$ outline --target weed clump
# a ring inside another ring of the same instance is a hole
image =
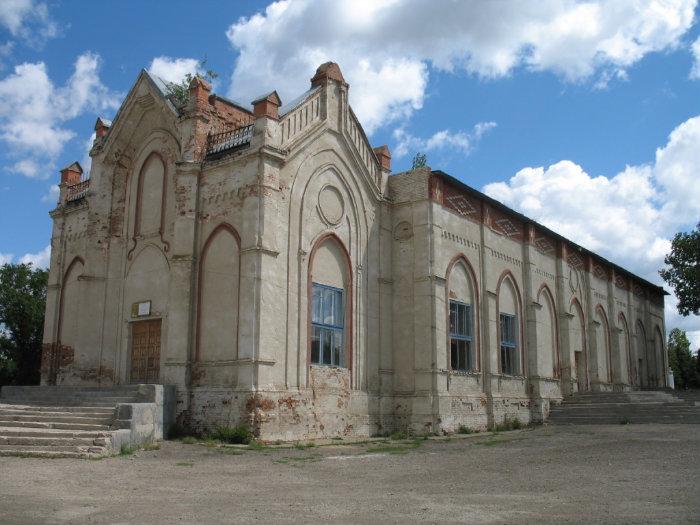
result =
[[[267,449],[267,445],[263,442],[255,440],[251,440],[248,444],[248,449],[253,450],[263,450]]]
[[[138,450],[138,447],[134,447],[129,445],[125,443],[123,443],[120,448],[119,456],[129,456],[131,455]]]
[[[517,418],[511,418],[506,416],[502,422],[494,425],[492,430],[495,432],[517,430],[524,428],[523,423]]]
[[[253,440],[254,437],[251,431],[247,425],[242,424],[233,427],[227,426],[221,426],[216,428],[212,433],[207,436],[209,439],[218,441],[222,443],[231,444],[250,444]]]

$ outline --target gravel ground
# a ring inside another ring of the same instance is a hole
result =
[[[424,521],[446,523],[700,523],[700,425],[619,425],[615,426],[545,426],[530,430],[404,443],[336,445],[299,449],[245,450],[166,442],[157,451],[140,451],[130,456],[93,460],[0,458],[0,523],[221,523],[257,521],[263,523],[400,523]]]

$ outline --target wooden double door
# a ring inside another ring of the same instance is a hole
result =
[[[161,319],[148,320],[138,321],[131,323],[131,360],[130,383],[158,383],[159,377],[161,338]]]

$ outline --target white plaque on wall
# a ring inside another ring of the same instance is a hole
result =
[[[151,311],[151,301],[143,301],[145,302],[132,303],[132,317],[139,317],[146,316],[150,315]]]

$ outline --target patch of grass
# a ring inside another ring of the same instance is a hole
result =
[[[216,440],[211,438],[212,437],[207,437],[204,441],[204,446],[208,448],[214,448],[219,446],[219,441]]]
[[[175,466],[184,467],[193,467],[195,463],[191,462],[179,462],[175,464]]]
[[[367,453],[375,453],[398,454],[405,454],[412,450],[417,448],[421,446],[423,440],[416,440],[410,443],[402,444],[385,444],[377,446],[367,448]]]
[[[232,427],[228,426],[222,426],[218,427],[210,434],[207,437],[214,440],[217,440],[223,443],[232,444],[249,444],[253,441],[254,437],[249,427],[244,424],[243,424]]]
[[[343,438],[339,436],[334,436],[336,437],[332,437],[331,440],[336,441],[342,441]]]
[[[148,443],[143,446],[144,451],[155,451],[160,450],[161,446],[160,442],[151,442],[153,443]]]
[[[254,440],[253,440],[248,443],[248,449],[251,450],[265,450],[268,448],[266,444],[260,441]]]
[[[216,449],[216,451],[222,454],[229,455],[243,455],[244,451],[239,449],[228,447],[220,447]]]
[[[318,446],[316,443],[312,442],[300,443],[302,442],[299,442],[295,443],[294,448],[298,450],[304,450],[309,448],[313,448]]]
[[[196,444],[200,441],[198,439],[192,436],[186,436],[180,439],[181,443],[186,444]]]
[[[321,454],[311,454],[313,455],[301,456],[286,456],[274,461],[274,463],[283,464],[295,463],[312,462],[320,461],[322,457]]]
[[[475,433],[476,431],[464,425],[460,425],[458,429],[457,433],[465,435]]]
[[[404,431],[396,431],[389,435],[389,439],[393,441],[405,440],[408,439],[408,434]]]
[[[513,418],[507,417],[500,423],[498,423],[493,426],[493,432],[516,430],[524,428],[523,423],[517,418]]]
[[[138,447],[134,447],[127,444],[122,444],[120,448],[119,456],[129,456],[135,453],[138,449]]]
[[[511,439],[489,439],[489,440],[477,442],[476,444],[484,446],[495,446],[501,444],[510,443],[508,442],[514,441]]]

